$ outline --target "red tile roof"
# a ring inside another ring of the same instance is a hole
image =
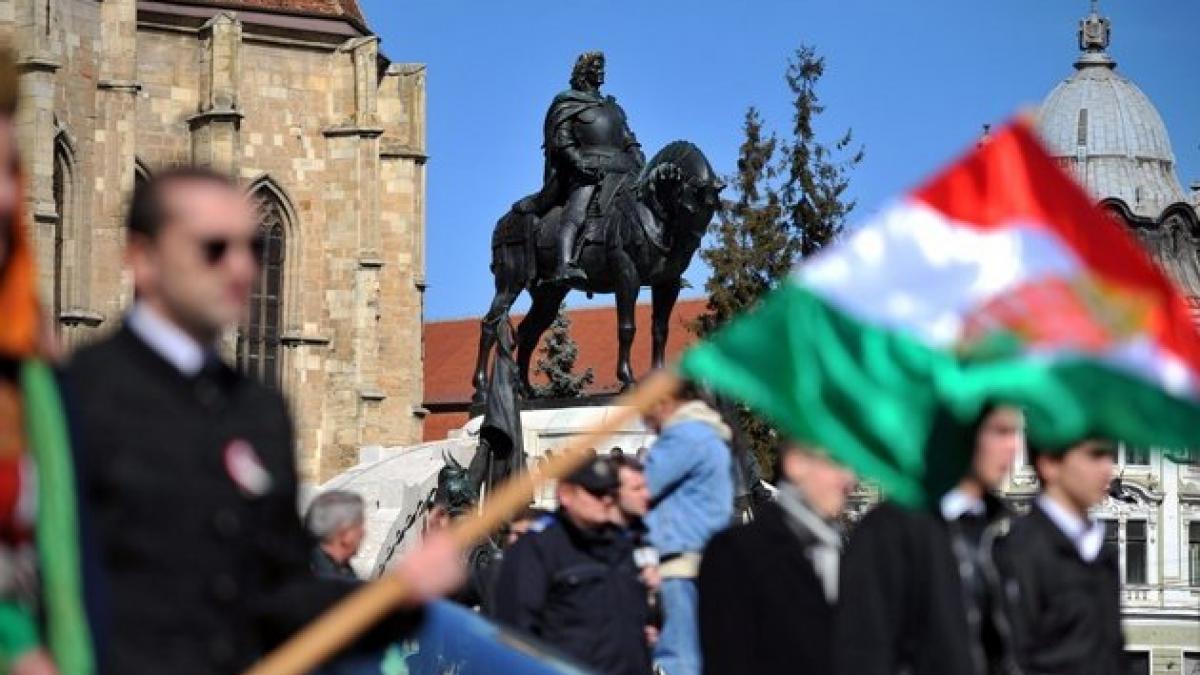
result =
[[[261,11],[348,19],[365,29],[367,25],[357,0],[184,0],[192,3],[234,9],[257,10]]]
[[[474,392],[471,382],[479,339],[479,318],[427,322],[424,327],[425,354],[424,359],[425,404],[444,408],[446,404],[467,404]],[[617,340],[616,314],[613,306],[568,309],[571,320],[571,335],[580,348],[576,372],[591,367],[596,378],[588,393],[610,393],[619,389],[616,378]],[[704,311],[706,299],[683,299],[677,303],[671,318],[667,348],[668,359],[679,353],[696,338],[687,325]],[[649,370],[651,305],[647,302],[638,304],[636,312],[637,331],[632,350],[632,365],[636,375],[641,376]],[[465,412],[439,412],[426,416],[424,437],[427,441],[446,438],[446,432],[462,426],[466,420]],[[521,316],[513,316],[514,325],[520,321]]]

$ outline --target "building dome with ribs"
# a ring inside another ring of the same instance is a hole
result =
[[[1200,296],[1200,262],[1197,258],[1197,245],[1200,241],[1200,222],[1176,175],[1174,157],[1166,126],[1154,105],[1134,83],[1117,72],[1115,60],[1107,53],[1111,35],[1111,22],[1094,8],[1080,23],[1078,34],[1080,54],[1074,65],[1076,72],[1055,87],[1046,98],[1038,113],[1038,129],[1050,152],[1103,204],[1131,226],[1147,249],[1191,297]]]

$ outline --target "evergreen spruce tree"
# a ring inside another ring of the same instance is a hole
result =
[[[855,202],[844,199],[850,172],[864,157],[861,147],[847,154],[853,140],[848,130],[830,146],[819,140],[812,126],[824,109],[815,91],[826,64],[812,47],[802,45],[788,62],[784,78],[792,98],[793,116],[790,136],[784,142],[767,130],[758,109],[751,106],[745,114],[736,172],[727,182],[733,187],[733,198],[724,202],[714,233],[700,254],[713,272],[704,286],[708,295],[707,309],[691,327],[701,338],[752,306],[782,279],[798,260],[817,251],[838,237]],[[777,440],[771,428],[744,408],[739,408],[739,423],[761,468],[774,467]]]
[[[594,381],[593,370],[589,368],[579,375],[573,374],[578,354],[578,347],[570,334],[571,321],[563,303],[559,310],[545,337],[543,346],[539,350],[541,356],[535,366],[535,373],[545,376],[547,384],[533,384],[535,396],[553,398],[574,398],[583,396],[586,387]]]
[[[781,191],[781,199],[791,233],[800,257],[811,255],[835,239],[843,230],[846,218],[856,205],[854,201],[844,199],[849,183],[849,172],[863,160],[864,152],[861,146],[842,159],[852,145],[852,134],[849,129],[830,147],[817,140],[813,125],[815,118],[824,111],[816,92],[816,86],[824,73],[825,63],[812,47],[801,45],[789,61],[785,79],[793,98],[793,124],[791,140],[783,150],[784,165],[780,171],[787,176]]]

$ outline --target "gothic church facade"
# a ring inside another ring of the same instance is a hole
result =
[[[117,326],[133,295],[122,266],[123,212],[135,183],[170,165],[191,164],[209,166],[233,177],[260,205],[260,228],[268,242],[249,320],[225,340],[226,354],[248,372],[282,389],[291,403],[297,426],[297,450],[302,479],[318,483],[354,464],[361,445],[414,443],[422,437],[422,333],[425,208],[425,71],[422,65],[393,62],[386,57],[354,0],[10,0],[0,4],[0,38],[18,54],[22,90],[17,130],[28,183],[26,214],[37,245],[41,294],[66,343],[73,347]]]

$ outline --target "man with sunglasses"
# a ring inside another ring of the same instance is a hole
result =
[[[620,675],[646,675],[651,672],[650,655],[644,628],[649,617],[647,593],[634,558],[634,541],[615,523],[616,495],[619,485],[617,470],[607,459],[596,458],[560,482],[555,490],[560,510],[533,524],[505,553],[495,588],[494,611],[497,620],[534,636],[600,673]]]
[[[355,580],[314,578],[309,572],[308,542],[299,519],[291,421],[282,396],[224,364],[218,353],[219,338],[242,318],[259,268],[257,226],[251,204],[230,179],[205,169],[183,168],[162,172],[135,191],[129,212],[127,257],[137,297],[122,326],[109,337],[79,351],[67,369],[86,480],[82,498],[94,518],[109,601],[107,656],[100,670],[115,673],[235,673],[243,669],[358,585]],[[398,572],[421,600],[443,594],[461,582],[462,569],[457,552],[445,536],[432,538],[400,564]],[[403,635],[416,615],[410,611],[392,616],[359,646],[374,648]]]

